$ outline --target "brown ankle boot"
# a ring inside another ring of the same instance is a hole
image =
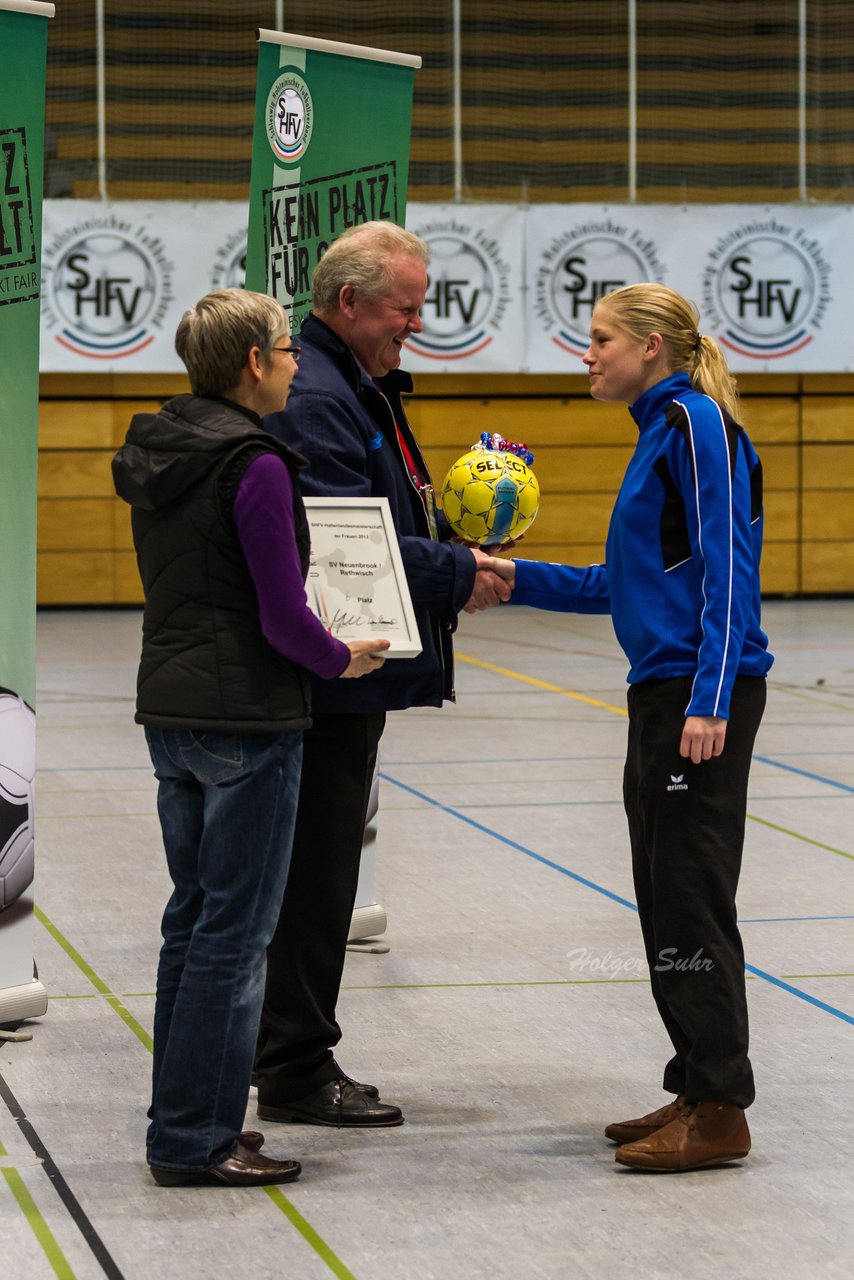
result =
[[[648,1138],[620,1146],[614,1156],[617,1162],[640,1170],[670,1172],[718,1166],[745,1158],[751,1147],[749,1130],[743,1109],[731,1103],[712,1101],[703,1101],[696,1104],[684,1104],[679,1115]]]
[[[684,1096],[680,1094],[671,1102],[640,1118],[608,1125],[604,1131],[607,1138],[622,1145],[645,1139],[677,1117],[681,1112],[684,1102]]]

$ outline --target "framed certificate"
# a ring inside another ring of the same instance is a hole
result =
[[[311,535],[311,555],[306,587],[309,606],[333,635],[345,641],[382,637],[391,641],[387,657],[416,657],[421,651],[420,639],[388,501],[385,497],[324,498],[308,497],[304,499]]]

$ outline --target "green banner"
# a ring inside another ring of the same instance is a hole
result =
[[[0,459],[0,810],[0,1024],[40,1015],[48,1007],[45,989],[33,976],[33,788],[35,768],[35,650],[37,461],[41,218],[43,183],[47,28],[55,7],[33,0],[0,0]]]
[[[35,699],[35,658],[36,502],[41,213],[42,206],[47,20],[53,14],[53,5],[12,5],[0,0],[0,368],[0,492],[0,548],[0,686],[13,690],[33,707]]]
[[[405,224],[414,72],[421,58],[268,31],[260,31],[258,79],[253,144],[246,275],[246,287],[273,295],[290,312],[292,329],[296,333],[310,309],[311,279],[315,265],[329,244],[348,227],[375,219]]]

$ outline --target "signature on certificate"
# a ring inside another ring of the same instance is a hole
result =
[[[369,625],[372,629],[384,629],[398,625],[398,619],[382,616],[374,616],[355,613],[338,607],[327,625],[332,634],[345,629],[357,628]]]

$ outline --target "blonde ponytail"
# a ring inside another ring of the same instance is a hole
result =
[[[661,335],[670,371],[688,373],[693,389],[715,400],[734,420],[739,421],[740,408],[735,380],[728,368],[724,354],[715,340],[707,335],[701,335],[698,329],[699,313],[694,304],[667,286],[655,283],[641,283],[614,290],[600,298],[598,304],[606,306],[616,325],[641,341],[654,332]]]
[[[736,382],[728,367],[726,359],[717,342],[707,335],[698,335],[696,350],[692,353],[693,361],[689,371],[692,387],[697,391],[707,395],[718,403],[736,422],[740,422],[741,409]]]

